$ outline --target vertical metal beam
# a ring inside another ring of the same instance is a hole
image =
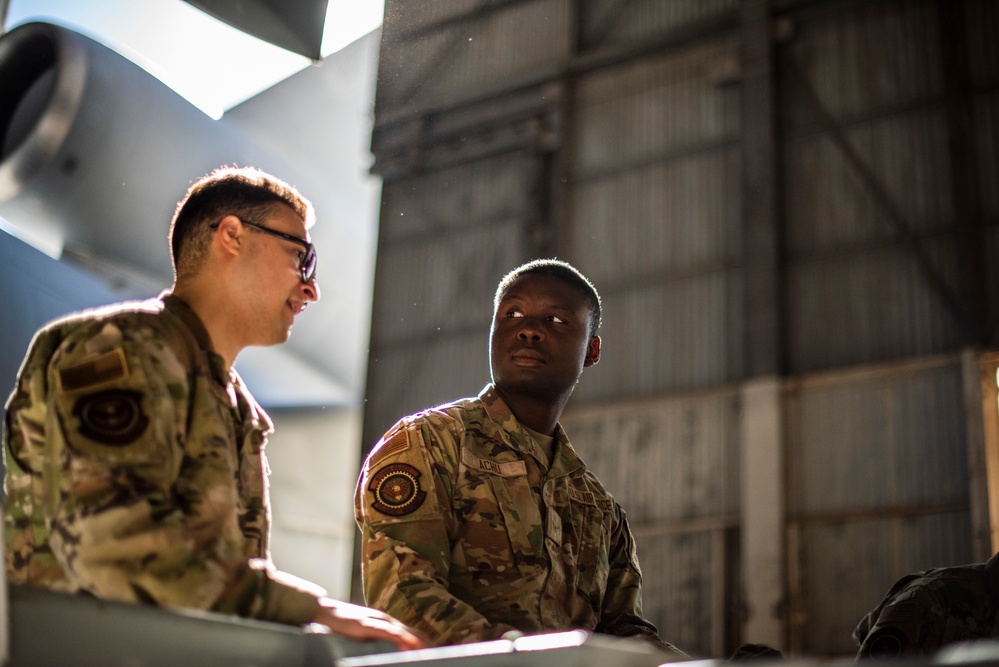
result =
[[[963,351],[961,361],[967,437],[969,488],[969,498],[974,558],[984,561],[999,550],[999,385],[996,380],[999,367],[999,353],[993,352],[980,354],[975,348]]]
[[[632,3],[632,0],[612,0],[609,4],[605,5],[604,10],[598,20],[594,21],[595,29],[586,35],[584,41],[586,45],[593,47],[598,47],[614,28],[617,23],[621,18],[628,5]],[[591,7],[597,7],[596,3],[592,3]]]
[[[742,196],[744,247],[743,264],[744,294],[744,376],[751,379],[742,387],[741,448],[742,475],[741,574],[745,612],[741,636],[743,640],[782,647],[786,640],[782,618],[785,586],[784,530],[785,514],[784,442],[782,416],[782,392],[779,378],[785,370],[784,297],[781,287],[781,244],[778,197],[777,94],[772,11],[772,0],[743,0],[741,10],[742,110]]]
[[[544,132],[551,151],[548,162],[549,178],[544,185],[549,190],[547,213],[550,219],[550,255],[561,254],[568,248],[570,237],[574,230],[572,200],[575,153],[575,143],[573,135],[574,119],[573,109],[576,103],[575,79],[578,75],[571,66],[581,49],[582,11],[582,0],[568,0],[568,14],[561,52],[563,59],[559,67],[559,75],[551,91],[557,98],[556,111],[544,120]],[[587,267],[581,267],[585,274]]]
[[[719,656],[730,654],[732,650],[728,645],[730,628],[729,617],[732,583],[730,575],[732,554],[730,530],[723,526],[711,531],[712,548],[711,546],[710,621],[711,625],[709,631],[711,655]]]
[[[744,254],[745,377],[780,375],[784,370],[784,301],[781,282],[777,152],[777,115],[774,46],[770,0],[743,0],[741,15],[742,101],[742,159]]]
[[[937,11],[941,33],[941,55],[948,125],[949,169],[955,229],[957,233],[958,265],[963,270],[960,277],[967,318],[964,342],[968,344],[987,344],[991,334],[991,317],[989,313],[989,298],[985,236],[975,146],[976,141],[967,48],[966,29],[967,12],[965,0],[937,0]]]
[[[995,369],[991,369],[991,383],[989,376],[990,364],[972,348],[962,350],[961,359],[962,383],[968,468],[969,505],[972,534],[972,553],[974,560],[983,561],[987,559],[990,542],[990,529],[988,519],[988,502],[987,469],[985,454],[986,433],[992,434],[994,427],[990,423],[989,404],[996,408]]]
[[[556,239],[559,237],[558,230],[564,222],[556,220],[556,210],[563,207],[561,190],[555,185],[556,159],[548,149],[543,139],[543,120],[534,118],[532,133],[534,139],[529,146],[530,154],[528,160],[530,172],[526,180],[529,190],[526,196],[525,219],[527,246],[533,258],[550,257],[557,255]]]
[[[778,378],[762,378],[743,384],[740,430],[741,436],[741,537],[743,599],[746,615],[742,630],[742,641],[761,643],[780,648],[785,646],[784,622],[786,561],[784,532],[786,512],[782,383]]]

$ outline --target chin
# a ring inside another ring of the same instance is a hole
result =
[[[288,341],[290,337],[291,329],[290,326],[288,329],[275,332],[265,340],[259,343],[260,346],[268,347],[282,344]]]

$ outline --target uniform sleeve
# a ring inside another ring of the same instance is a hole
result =
[[[856,659],[889,660],[924,655],[940,648],[942,630],[946,625],[947,608],[945,602],[937,599],[933,593],[916,585],[907,585],[890,594],[885,602],[863,620],[865,631]],[[860,636],[860,632],[855,630],[855,636]]]
[[[252,561],[243,550],[238,518],[238,465],[226,410],[215,400],[192,401],[191,390],[199,381],[155,328],[117,327],[107,324],[98,335],[67,341],[51,360],[46,371],[47,432],[47,514],[52,516],[50,546],[73,586],[101,598],[216,611],[291,624],[309,623],[318,608],[319,592],[277,573],[266,560]],[[217,425],[218,430],[189,439],[187,427],[195,419]]]
[[[609,560],[609,572],[600,620],[596,628],[597,632],[620,636],[632,636],[648,639],[672,655],[674,660],[684,660],[690,657],[671,644],[662,640],[653,624],[644,618],[642,608],[641,585],[642,576],[633,537],[624,511],[615,503],[619,518],[610,537]]]
[[[423,633],[433,645],[444,645],[497,639],[514,627],[491,622],[449,590],[448,575],[451,566],[452,538],[457,532],[450,500],[457,475],[457,445],[447,428],[418,423],[397,425],[379,443],[365,462],[355,494],[355,516],[362,533],[361,562],[362,581],[366,604],[389,614]]]

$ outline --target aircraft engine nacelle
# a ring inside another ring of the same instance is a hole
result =
[[[0,216],[16,227],[20,237],[58,258],[64,248],[76,248],[141,268],[153,276],[169,277],[170,270],[166,231],[173,208],[193,179],[223,164],[255,165],[294,182],[287,168],[235,129],[213,120],[139,66],[96,41],[71,30],[48,23],[26,23],[0,38]]]

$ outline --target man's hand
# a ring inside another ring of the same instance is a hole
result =
[[[410,628],[383,612],[362,606],[321,597],[321,605],[312,622],[326,626],[333,633],[351,639],[361,641],[384,641],[392,643],[401,651],[423,648],[425,644]]]

